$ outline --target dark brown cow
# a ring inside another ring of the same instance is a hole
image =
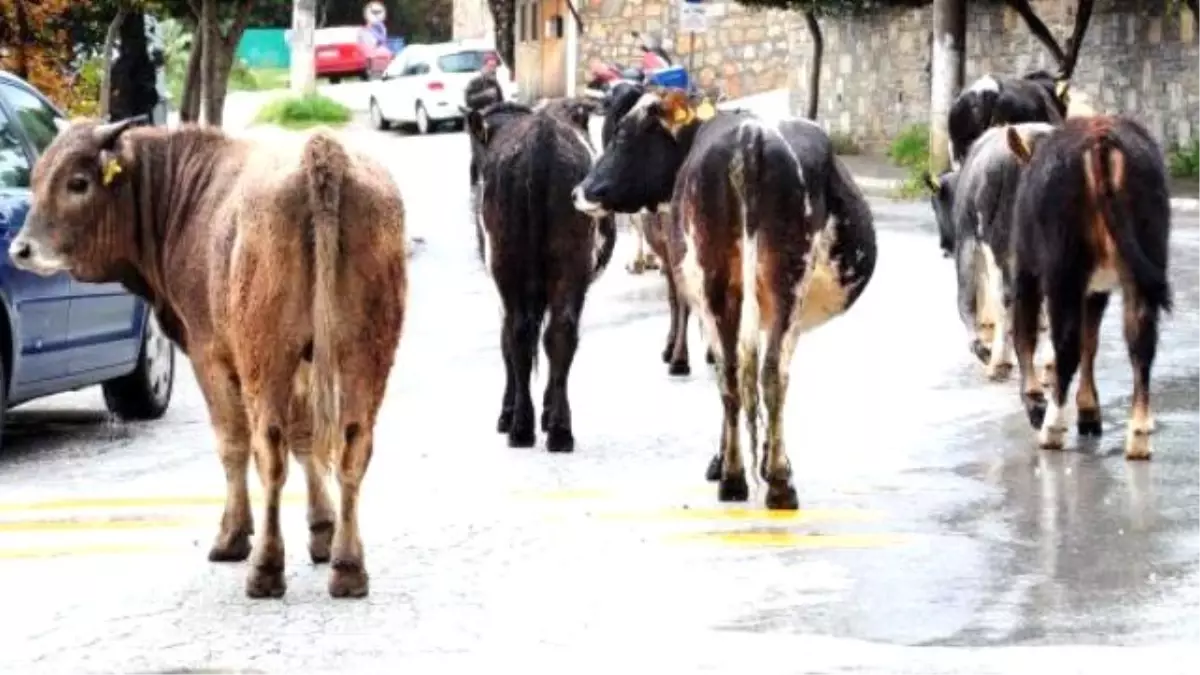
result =
[[[574,448],[571,413],[567,392],[568,375],[578,346],[579,324],[588,287],[608,265],[616,238],[612,217],[591,218],[574,210],[569,199],[572,187],[586,175],[596,156],[585,131],[593,105],[590,101],[562,100],[548,102],[537,111],[516,103],[500,103],[468,114],[468,128],[481,152],[477,213],[482,259],[503,303],[502,349],[507,377],[496,430],[507,435],[510,447],[532,447],[535,443],[534,414],[530,380],[544,317],[549,313],[543,344],[550,364],[540,423],[550,452],[571,452]]]
[[[1077,429],[1082,436],[1101,434],[1101,417],[1093,367],[1102,319],[1112,290],[1122,289],[1125,337],[1133,370],[1134,390],[1125,450],[1127,459],[1147,459],[1152,454],[1148,438],[1154,426],[1150,406],[1150,376],[1157,345],[1159,312],[1171,310],[1171,290],[1168,279],[1170,205],[1161,149],[1142,125],[1126,117],[1069,118],[1060,129],[1041,137],[1024,136],[1011,129],[1007,134],[1011,150],[1028,165],[1020,180],[1015,205],[1013,309],[1014,339],[1021,378],[1021,397],[1042,448],[1060,449],[1064,446],[1066,397],[1076,370],[1081,366],[1081,381],[1076,400],[1078,411]],[[1037,338],[1038,313],[1045,301],[1056,360],[1056,377],[1048,406],[1032,364]]]
[[[680,289],[700,318],[716,360],[724,413],[719,454],[710,462],[708,478],[720,481],[719,496],[722,501],[745,501],[749,495],[740,448],[739,414],[745,414],[752,454],[757,452],[759,387],[766,407],[765,457],[758,469],[768,485],[766,505],[775,509],[798,509],[790,462],[784,447],[782,417],[792,355],[800,335],[845,312],[861,295],[873,273],[877,256],[873,217],[862,194],[834,153],[828,136],[812,122],[799,119],[771,121],[746,113],[721,113],[702,121],[682,91],[670,90],[663,94],[648,93],[619,121],[617,134],[595,167],[574,191],[575,206],[585,213],[633,212],[671,197],[671,220],[668,231],[668,260]]]
[[[247,490],[247,470],[251,452],[267,495],[262,524],[245,590],[250,597],[281,597],[285,591],[283,539],[280,530],[280,494],[287,477],[289,448],[305,468],[308,490],[309,552],[314,563],[333,561],[328,591],[335,597],[363,597],[369,590],[358,523],[359,490],[372,453],[374,424],[402,330],[406,292],[406,265],[403,203],[386,170],[369,158],[350,153],[326,131],[272,145],[228,137],[211,127],[137,128],[125,121],[104,126],[84,121],[68,127],[48,148],[33,172],[33,207],[9,253],[17,266],[43,275],[64,270],[90,283],[118,281],[150,302],[168,335],[190,357],[208,406],[227,483],[226,504],[210,561],[240,561],[250,556],[253,525]],[[324,484],[332,466],[340,484],[340,509],[335,512]]]

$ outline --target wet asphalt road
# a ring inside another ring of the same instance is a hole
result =
[[[12,412],[0,461],[0,596],[4,603],[0,672],[361,672],[455,665],[547,671],[727,672],[748,667],[776,672],[1096,672],[1097,668],[1188,673],[1198,636],[1198,366],[1200,359],[1197,215],[1176,214],[1172,253],[1177,313],[1165,321],[1154,374],[1155,456],[1149,463],[1128,463],[1120,456],[1132,384],[1116,304],[1108,311],[1096,370],[1107,433],[1099,442],[1040,452],[1021,410],[1014,383],[987,383],[966,348],[954,308],[953,270],[939,255],[926,206],[875,200],[881,255],[875,278],[852,312],[800,341],[785,418],[802,510],[768,515],[757,487],[746,506],[721,505],[703,475],[720,429],[720,401],[693,324],[693,375],[670,379],[658,357],[668,324],[662,278],[625,273],[631,239],[623,236],[612,264],[590,293],[571,384],[577,451],[568,457],[508,448],[494,428],[503,382],[495,293],[477,261],[466,204],[466,140],[460,133],[417,138],[358,131],[351,138],[385,155],[406,196],[412,233],[426,241],[411,267],[411,311],[377,433],[375,458],[363,490],[362,521],[372,595],[364,601],[332,601],[326,594],[327,568],[314,569],[306,557],[302,471],[292,468],[284,514],[289,591],[282,601],[250,601],[243,596],[244,564],[212,565],[204,558],[219,519],[223,482],[201,398],[184,359],[171,409],[162,421],[135,426],[107,421],[98,390],[78,392],[34,403]]]

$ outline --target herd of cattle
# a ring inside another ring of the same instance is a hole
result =
[[[74,122],[57,137],[33,170],[33,208],[9,252],[16,266],[44,275],[64,271],[89,282],[118,281],[151,303],[170,337],[189,356],[206,399],[227,481],[226,504],[210,561],[252,560],[245,590],[250,597],[281,597],[285,590],[280,500],[291,453],[306,470],[310,559],[333,563],[328,590],[335,597],[364,597],[369,587],[357,517],[359,487],[371,458],[375,423],[403,327],[407,292],[405,217],[399,190],[382,166],[321,130],[296,143],[235,138],[208,127],[153,128],[128,120],[114,123]],[[767,507],[798,508],[782,425],[791,359],[800,336],[852,308],[872,278],[878,252],[872,211],[820,126],[803,119],[770,120],[744,111],[719,111],[680,92],[623,83],[615,88],[606,107],[600,150],[588,134],[594,101],[558,98],[532,107],[502,100],[468,112],[479,253],[503,303],[502,348],[506,377],[497,426],[515,448],[536,444],[531,376],[540,336],[550,365],[539,424],[550,452],[569,452],[575,447],[567,385],[586,294],[613,255],[616,213],[636,215],[667,279],[672,317],[663,356],[673,375],[688,372],[687,323],[693,311],[700,319],[725,409],[718,451],[707,467],[723,502],[749,499],[739,421],[743,415],[754,469],[767,484]],[[1159,311],[1171,308],[1166,256],[1170,214],[1161,152],[1143,127],[1128,118],[1068,114],[1066,87],[1041,73],[1001,82],[986,77],[959,98],[951,114],[953,170],[929,181],[943,249],[957,261],[960,311],[972,349],[995,378],[1008,373],[1015,344],[1022,400],[1044,448],[1063,447],[1066,394],[1077,367],[1083,370],[1077,400],[1079,433],[1100,433],[1093,368],[1100,322],[1110,291],[1121,287],[1135,392],[1125,456],[1148,458],[1150,369],[1155,355]],[[1048,321],[1054,357],[1048,404],[1032,362],[1042,320]],[[266,492],[258,542],[246,483],[251,455]],[[335,510],[324,482],[336,472],[340,502]]]

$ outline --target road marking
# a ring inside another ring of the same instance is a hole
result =
[[[0,503],[0,513],[32,511],[118,509],[164,507],[224,506],[225,496],[209,495],[162,495],[157,496],[60,498],[36,501]],[[280,501],[284,504],[297,504],[306,503],[306,496],[302,494],[283,494]],[[264,499],[263,495],[251,494],[250,501],[255,505],[261,505]]]
[[[834,534],[806,534],[782,531],[725,531],[677,534],[668,537],[673,540],[728,544],[748,546],[788,547],[814,549],[855,548],[874,548],[895,545],[911,540],[909,536],[892,533]]]
[[[200,524],[201,520],[194,518],[151,517],[113,517],[115,518],[91,519],[74,518],[66,519],[33,519],[13,521],[0,520],[0,532],[39,532],[113,530],[169,528]]]
[[[36,547],[17,549],[0,549],[0,560],[17,560],[89,555],[136,554],[164,551],[175,547],[151,544],[120,543],[122,544],[100,544],[47,547]]]
[[[808,522],[818,520],[836,520],[869,521],[882,519],[883,515],[877,512],[853,509],[807,509],[790,511],[774,510],[763,508],[687,508],[669,508],[646,512],[613,512],[596,514],[601,518],[622,520],[633,519],[736,520],[763,520],[779,522]]]

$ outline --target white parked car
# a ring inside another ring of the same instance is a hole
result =
[[[462,107],[465,103],[465,90],[468,83],[479,74],[488,55],[499,57],[495,49],[486,42],[458,41],[442,43],[409,45],[393,58],[380,80],[370,82],[369,109],[375,128],[386,129],[394,125],[415,125],[419,133],[427,134],[443,123],[451,123],[460,129],[463,121]],[[496,74],[507,100],[513,100],[518,92],[509,68],[501,62]]]

